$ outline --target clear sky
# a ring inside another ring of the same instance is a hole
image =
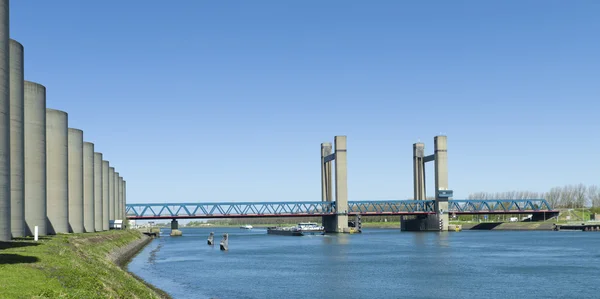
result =
[[[579,183],[600,185],[600,118],[600,1],[282,1],[180,1],[116,0],[92,1],[70,0],[54,1],[12,0],[10,35],[25,46],[25,78],[47,86],[47,107],[68,111],[70,127],[84,129],[84,134],[127,181],[127,202],[304,201],[320,200],[320,142],[332,141],[335,135],[348,135],[349,200],[404,199],[412,197],[412,143],[424,140],[427,154],[433,153],[433,136],[442,133],[448,135],[449,181],[456,198],[464,198],[471,192],[520,190],[545,191],[554,186]],[[428,195],[433,195],[433,166],[428,166]]]

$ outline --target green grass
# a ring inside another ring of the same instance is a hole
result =
[[[31,238],[8,242],[0,242],[0,298],[161,298],[157,293],[109,260],[108,255],[114,248],[124,246],[141,237],[141,233],[133,230],[111,231],[97,233],[75,234],[41,237],[39,242],[34,242]]]

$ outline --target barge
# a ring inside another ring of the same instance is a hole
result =
[[[295,226],[289,227],[267,227],[267,233],[269,234],[284,235],[293,236],[316,235],[321,235],[325,234],[325,230],[323,226],[320,226],[316,223],[299,223]]]

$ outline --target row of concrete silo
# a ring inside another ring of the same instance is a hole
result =
[[[75,233],[104,231],[109,229],[111,220],[125,220],[126,182],[104,157],[102,153],[96,152],[93,143],[84,141],[84,131],[68,127],[68,116],[67,112],[46,108],[46,89],[43,85],[25,80],[24,73],[24,49],[22,45],[9,37],[9,0],[0,0],[0,241],[6,241],[14,238],[34,235],[36,228],[39,236],[61,233]]]

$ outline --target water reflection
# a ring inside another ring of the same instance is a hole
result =
[[[450,232],[437,232],[436,234],[438,238],[437,239],[437,245],[443,247],[450,247],[450,241],[449,237]]]

